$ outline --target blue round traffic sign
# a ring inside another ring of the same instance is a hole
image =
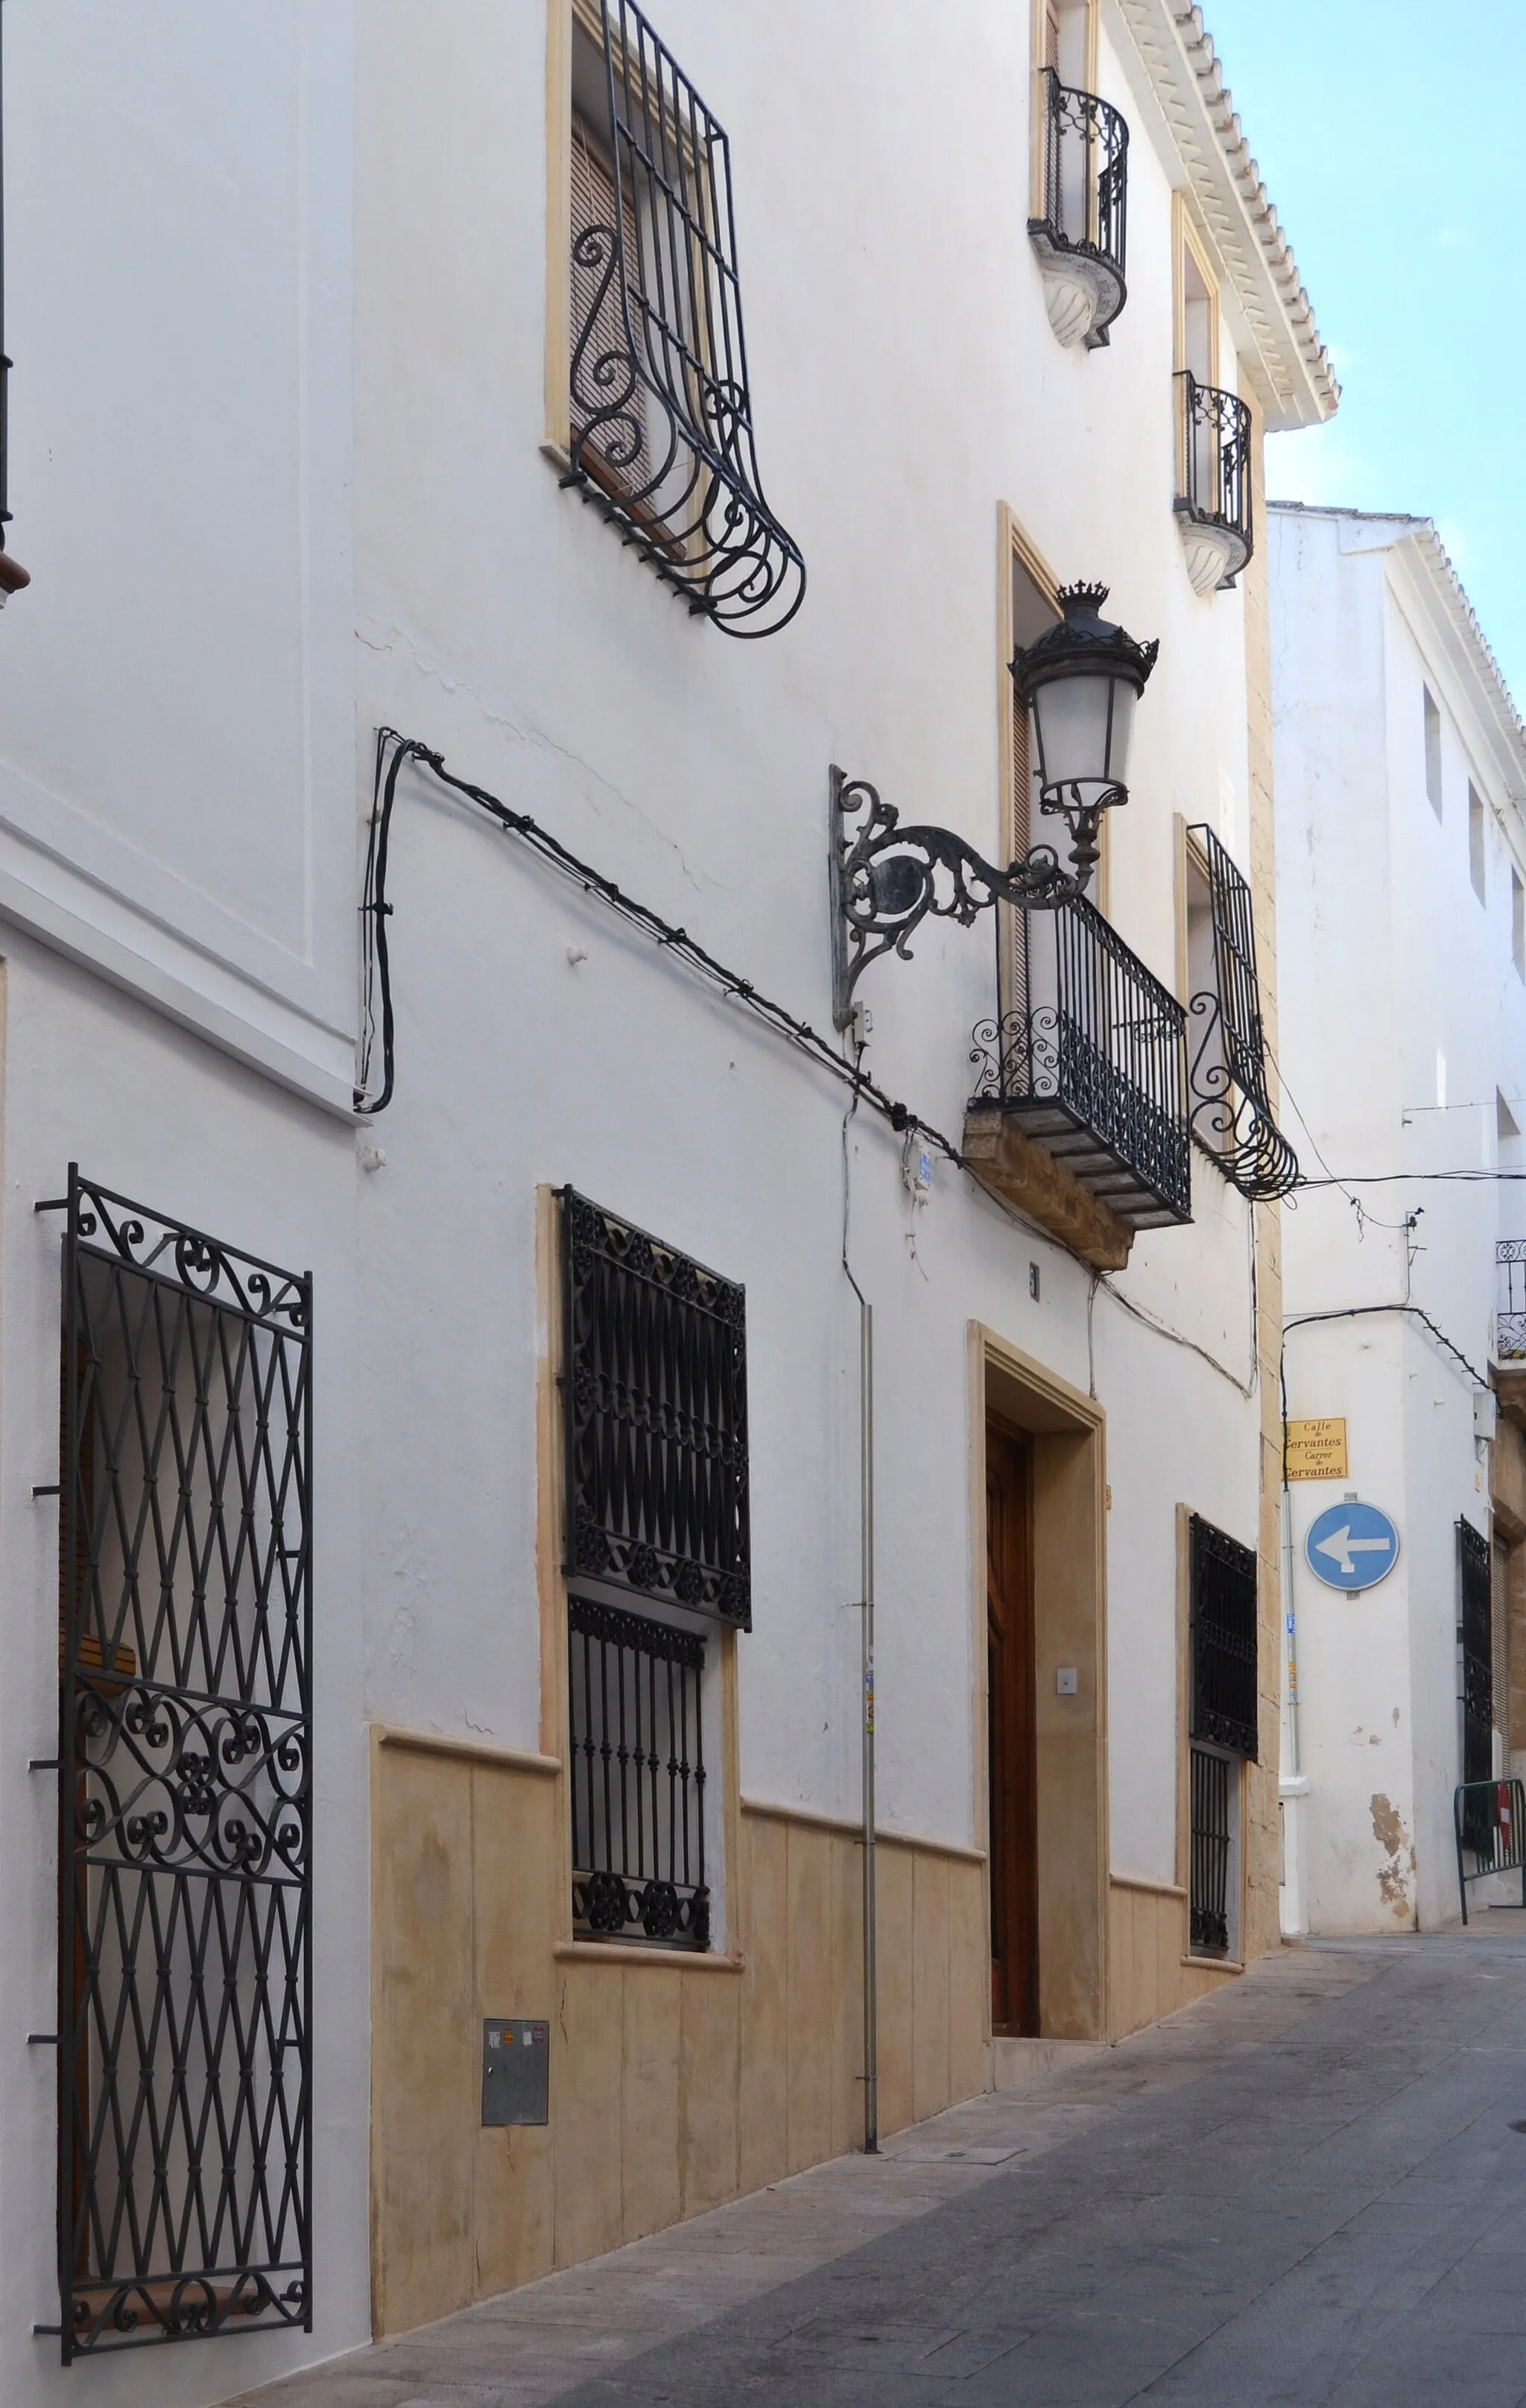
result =
[[[1305,1560],[1317,1578],[1328,1585],[1349,1593],[1371,1588],[1384,1578],[1397,1561],[1400,1544],[1398,1529],[1392,1520],[1377,1507],[1359,1502],[1348,1502],[1327,1509],[1311,1525],[1304,1542]]]

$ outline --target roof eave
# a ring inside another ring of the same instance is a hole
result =
[[[1253,159],[1195,0],[1114,0],[1150,84],[1193,197],[1222,259],[1251,342],[1245,365],[1268,431],[1285,431],[1321,423],[1334,413],[1340,391],[1294,259]]]

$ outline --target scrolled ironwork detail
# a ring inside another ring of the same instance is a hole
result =
[[[1029,219],[1028,231],[1045,273],[1066,268],[1087,297],[1081,315],[1051,317],[1062,340],[1096,348],[1108,344],[1110,326],[1126,306],[1127,208],[1129,127],[1120,112],[1098,95],[1063,84],[1055,69],[1044,68],[1043,203],[1041,214]]]
[[[1251,467],[1253,426],[1249,406],[1235,394],[1200,382],[1190,370],[1181,370],[1176,379],[1180,399],[1182,488],[1173,506],[1189,538],[1194,529],[1212,539],[1193,565],[1193,583],[1199,592],[1231,589],[1254,552],[1254,535]]]
[[[728,137],[632,0],[597,0],[604,98],[603,122],[591,129],[601,156],[583,141],[574,185],[573,324],[569,368],[571,438],[567,482],[620,525],[626,539],[690,608],[727,633],[752,638],[779,631],[799,610],[806,587],[803,556],[765,499],[756,459],[737,264]]]
[[[751,1621],[744,1290],[569,1189],[563,1193],[567,1570],[574,1576],[613,1583],[639,1595],[669,1599],[745,1629]]]
[[[61,1586],[58,2247],[63,2358],[266,2326],[310,2326],[310,1283],[107,1191],[70,1169],[65,1248]]]
[[[1265,1034],[1260,1004],[1251,891],[1245,878],[1211,827],[1197,824],[1188,832],[1201,847],[1207,872],[1213,942],[1213,985],[1193,994],[1188,1010],[1199,1031],[1188,1077],[1190,1125],[1195,1142],[1231,1185],[1252,1201],[1274,1202],[1296,1190],[1303,1176],[1295,1151],[1276,1123],[1269,1095]]]
[[[868,780],[851,779],[834,766],[830,774],[834,1023],[841,1030],[850,1024],[855,988],[865,968],[889,952],[911,959],[910,939],[929,916],[950,918],[966,926],[1001,901],[1027,910],[1055,910],[1082,894],[1095,861],[1097,830],[1109,797],[1046,798],[1044,807],[1073,816],[1074,872],[1065,871],[1053,846],[1039,845],[1004,871],[994,867],[955,832],[930,824],[900,825],[899,815]]]

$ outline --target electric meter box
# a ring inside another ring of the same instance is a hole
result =
[[[549,2021],[545,2019],[489,2018],[482,2027],[482,2127],[544,2126],[549,2122]]]

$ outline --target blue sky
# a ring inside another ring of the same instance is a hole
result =
[[[1270,440],[1267,489],[1274,496],[1432,516],[1522,711],[1526,713],[1526,215],[1520,164],[1526,108],[1526,0],[1202,0],[1203,15],[1268,191],[1291,246],[1343,389],[1340,409],[1328,426]]]

